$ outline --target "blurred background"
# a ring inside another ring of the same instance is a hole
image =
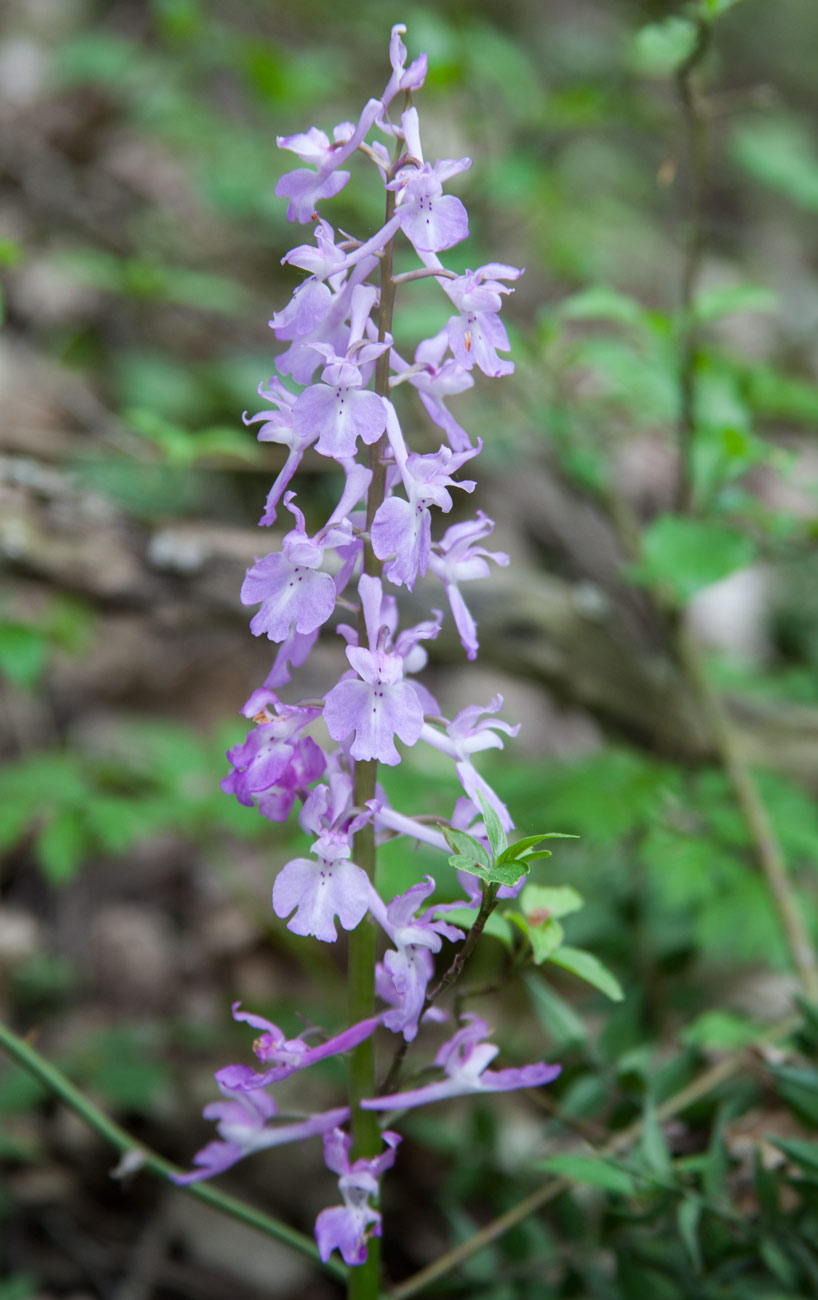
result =
[[[482,653],[468,672],[450,624],[432,648],[428,682],[447,714],[500,692],[522,735],[483,769],[508,801],[521,833],[550,828],[582,836],[557,852],[543,880],[577,886],[587,906],[565,922],[570,941],[599,954],[626,988],[623,1002],[542,966],[493,1005],[508,1063],[552,1057],[566,1063],[549,1117],[529,1098],[414,1117],[386,1198],[387,1267],[399,1279],[471,1232],[541,1178],[547,1153],[618,1130],[788,1009],[795,987],[781,930],[725,769],[711,710],[680,665],[674,632],[684,626],[705,650],[744,760],[751,762],[810,925],[815,921],[818,758],[816,487],[818,483],[818,140],[815,133],[818,8],[807,0],[702,0],[698,6],[614,0],[413,3],[246,0],[6,0],[0,16],[0,565],[0,1005],[2,1015],[139,1136],[184,1165],[211,1134],[199,1116],[220,1065],[249,1058],[249,1037],[228,1019],[233,999],[297,1031],[297,1014],[343,1023],[343,943],[322,952],[275,924],[268,897],[276,869],[307,845],[296,826],[274,826],[220,793],[225,748],[245,735],[238,709],[269,669],[271,645],[252,639],[238,595],[245,568],[281,536],[255,527],[281,457],[240,421],[258,411],[277,347],[267,324],[300,279],[279,260],[305,233],[287,225],[274,183],[293,164],[274,137],[350,119],[387,83],[389,26],[405,21],[410,58],[426,49],[430,72],[419,101],[426,158],[472,156],[474,166],[452,186],[470,209],[471,239],[446,257],[456,271],[499,260],[528,268],[505,307],[517,373],[456,398],[456,419],[484,443],[477,493],[456,511],[486,510],[512,566],[472,588]],[[818,1296],[814,1217],[818,1084],[807,1039],[796,1062],[756,1057],[736,1092],[710,1100],[645,1151],[641,1181],[576,1188],[429,1293],[478,1297]],[[111,1152],[15,1067],[0,1071],[1,1297],[330,1297],[337,1292],[307,1264],[144,1177],[124,1188],[110,1180]],[[223,1182],[304,1229],[335,1194],[315,1145],[249,1161]],[[411,753],[388,787],[405,810],[447,813],[456,788]],[[377,183],[361,168],[323,215],[363,238],[383,222]],[[403,292],[396,336],[408,346],[446,321],[445,304],[422,283]],[[326,459],[305,459],[297,487],[311,527],[325,521],[336,498]],[[324,690],[340,662],[332,634],[322,639],[292,698]],[[430,863],[396,845],[383,854],[384,889],[406,888]],[[331,1061],[308,1082],[315,1107],[332,1104],[344,1073]],[[474,982],[500,983],[510,955],[489,939]],[[435,436],[412,407],[421,446]]]

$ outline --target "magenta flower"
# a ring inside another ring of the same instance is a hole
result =
[[[361,1265],[367,1259],[367,1238],[381,1235],[381,1214],[369,1204],[370,1198],[377,1196],[380,1176],[394,1164],[395,1149],[402,1139],[397,1134],[386,1129],[381,1135],[389,1150],[374,1159],[361,1158],[350,1164],[349,1156],[352,1140],[340,1127],[324,1135],[325,1161],[329,1169],[339,1175],[339,1187],[345,1205],[322,1210],[316,1221],[315,1233],[321,1259],[326,1262],[334,1249],[338,1249],[347,1265]]]
[[[545,1062],[495,1071],[486,1068],[500,1050],[497,1046],[485,1041],[489,1032],[486,1023],[474,1014],[468,1013],[460,1018],[468,1023],[440,1048],[434,1062],[442,1068],[446,1077],[438,1082],[388,1096],[361,1101],[362,1108],[375,1110],[408,1109],[432,1102],[472,1093],[498,1092],[538,1086],[549,1083],[559,1075],[562,1067],[549,1065]]]

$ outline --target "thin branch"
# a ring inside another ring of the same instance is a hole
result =
[[[393,1288],[387,1300],[406,1300],[469,1259],[572,1186],[570,1178],[558,1177],[548,1180],[528,1196],[486,1225],[476,1234]],[[665,1121],[684,1111],[745,1069],[748,1052],[788,1037],[802,1022],[801,1015],[793,1014],[771,1026],[757,1041],[707,1069],[656,1109],[658,1120]],[[602,1158],[618,1154],[632,1145],[642,1135],[644,1120],[640,1118],[612,1136],[610,1140],[592,1153]]]
[[[724,703],[709,681],[699,647],[683,629],[677,637],[678,655],[684,670],[710,718],[720,758],[751,839],[756,856],[774,901],[793,963],[807,1000],[818,1003],[818,963],[799,902],[789,875],[784,854],[754,777],[743,755]]]
[[[0,1044],[13,1059],[61,1100],[123,1156],[120,1167],[127,1171],[144,1169],[167,1181],[171,1174],[182,1173],[180,1169],[134,1138],[93,1103],[54,1065],[39,1053],[24,1039],[0,1022]],[[332,1258],[323,1264],[313,1240],[276,1219],[236,1198],[201,1182],[177,1188],[242,1223],[285,1244],[317,1265],[339,1281],[346,1281],[349,1269]]]
[[[708,175],[708,136],[706,115],[701,109],[695,90],[694,75],[705,56],[710,42],[710,23],[701,17],[697,24],[696,40],[690,53],[675,74],[685,130],[690,192],[685,235],[685,255],[682,270],[680,301],[679,410],[677,426],[679,449],[679,473],[677,491],[677,506],[680,511],[690,511],[693,499],[692,457],[696,426],[695,368],[698,334],[695,316],[695,293],[700,273],[704,242],[704,229]]]

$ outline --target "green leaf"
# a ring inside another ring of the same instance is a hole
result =
[[[75,877],[87,856],[90,848],[88,835],[79,813],[67,807],[58,812],[37,838],[35,854],[45,876],[54,885],[66,884]]]
[[[762,1031],[760,1026],[738,1014],[717,1009],[704,1013],[695,1019],[683,1032],[682,1040],[686,1045],[705,1049],[732,1050],[757,1041]]]
[[[784,115],[741,125],[734,132],[731,142],[731,151],[735,159],[755,178],[810,212],[818,212],[818,163],[813,132],[804,124]]]
[[[686,603],[699,590],[752,563],[755,556],[755,546],[751,538],[726,524],[713,520],[697,519],[673,515],[662,515],[653,520],[642,533],[642,559],[631,567],[631,576],[647,584],[664,586],[680,603]]]
[[[672,1161],[665,1137],[660,1124],[652,1098],[648,1096],[645,1103],[642,1134],[639,1146],[639,1153],[646,1171],[656,1177],[664,1184],[672,1179]]]
[[[455,870],[461,870],[476,876],[490,884],[513,886],[524,875],[528,873],[528,867],[525,863],[517,862],[501,865],[489,866],[461,855],[455,855],[449,858],[449,862]]]
[[[699,1227],[702,1210],[701,1202],[697,1198],[687,1195],[678,1206],[677,1219],[681,1239],[685,1246],[694,1269],[699,1274],[702,1269],[702,1257],[699,1239]]]
[[[31,689],[37,685],[45,669],[47,657],[47,646],[43,631],[23,622],[0,620],[0,674],[18,686]]]
[[[771,1137],[769,1141],[783,1152],[788,1158],[805,1172],[813,1176],[818,1175],[818,1143],[796,1139],[787,1139]]]
[[[739,284],[718,287],[700,292],[694,302],[694,314],[700,322],[707,323],[732,314],[752,312],[757,313],[775,312],[779,306],[779,297],[774,291],[764,286],[748,284]]]
[[[646,309],[635,299],[607,286],[595,286],[572,295],[561,303],[558,313],[567,320],[604,319],[627,325],[644,326],[649,318]]]
[[[536,835],[529,836],[510,845],[497,859],[498,864],[503,862],[521,859],[536,860],[552,856],[550,850],[535,852],[535,847],[546,839],[561,838],[579,839],[579,835],[555,832],[549,832]]]
[[[697,27],[686,18],[671,16],[662,21],[645,25],[636,33],[633,44],[633,60],[636,70],[646,75],[664,77],[673,74],[694,50],[697,37]]]
[[[482,794],[478,791],[478,797],[484,820],[486,831],[495,861],[505,852],[508,846],[508,841],[496,811],[484,798]]]
[[[594,955],[584,950],[563,946],[551,957],[551,961],[594,986],[615,1002],[623,1000],[624,994],[618,980]]]
[[[522,891],[519,899],[522,909],[530,924],[538,924],[531,915],[537,913],[546,913],[555,918],[559,918],[581,909],[584,905],[584,900],[577,890],[570,886],[543,886],[529,883]],[[543,915],[542,920],[549,919]]]
[[[610,1193],[633,1197],[637,1194],[637,1186],[632,1176],[625,1170],[599,1156],[585,1155],[559,1154],[537,1162],[536,1168],[569,1179],[573,1182],[598,1188]]]
[[[555,991],[541,971],[529,970],[523,977],[523,982],[537,1019],[547,1037],[551,1039],[555,1048],[563,1052],[571,1047],[584,1045],[587,1038],[586,1027],[569,1003]]]
[[[552,918],[539,925],[528,925],[528,937],[531,944],[535,964],[539,965],[549,958],[553,956],[563,943],[564,935],[563,929],[559,922]]]
[[[477,862],[486,857],[485,847],[478,841],[466,833],[445,825],[441,827],[443,835],[453,852],[472,859]]]

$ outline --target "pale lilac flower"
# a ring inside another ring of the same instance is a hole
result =
[[[401,759],[394,742],[395,734],[406,744],[415,744],[423,727],[423,709],[413,683],[403,680],[403,658],[388,650],[389,630],[379,623],[383,589],[379,579],[362,575],[358,589],[364,610],[370,649],[348,645],[345,653],[358,678],[346,676],[325,696],[324,719],[333,740],[342,741],[354,730],[355,736],[350,751],[353,758],[361,760],[374,759],[395,766]]]
[[[258,389],[259,395],[272,403],[275,409],[267,409],[249,417],[246,412],[241,416],[245,425],[263,422],[257,434],[258,441],[273,442],[287,447],[287,458],[266,498],[265,510],[260,521],[260,525],[269,525],[275,522],[277,505],[313,438],[298,435],[293,428],[293,406],[296,400],[296,395],[288,391],[277,377],[273,377],[265,387],[262,383]]]
[[[434,1062],[443,1069],[446,1077],[440,1081],[392,1095],[361,1101],[362,1108],[375,1110],[406,1109],[466,1094],[496,1092],[535,1087],[552,1082],[561,1073],[561,1065],[551,1066],[544,1062],[496,1071],[486,1068],[500,1050],[497,1046],[485,1041],[489,1032],[486,1023],[474,1014],[466,1013],[460,1020],[469,1022],[440,1048]]]
[[[311,222],[318,200],[333,197],[348,183],[351,174],[337,169],[357,148],[383,109],[382,101],[371,99],[366,105],[357,124],[344,123],[336,127],[332,145],[324,132],[314,127],[307,132],[287,137],[276,137],[278,146],[292,151],[305,162],[313,164],[317,169],[299,168],[281,176],[275,187],[275,195],[289,198],[287,213],[288,220],[302,223]]]
[[[507,553],[488,551],[476,544],[491,533],[495,524],[481,510],[476,519],[451,526],[438,544],[433,547],[429,559],[429,567],[443,583],[461,642],[470,661],[476,657],[479,646],[476,633],[476,624],[460,592],[459,583],[489,576],[488,559],[504,568],[510,562]]]
[[[325,360],[321,383],[310,386],[298,398],[293,409],[293,426],[297,435],[310,439],[317,435],[316,450],[321,454],[342,461],[355,456],[358,437],[369,446],[383,434],[386,424],[386,412],[383,399],[376,393],[363,387],[368,381],[372,364],[391,344],[391,338],[382,342],[365,342],[364,335],[367,321],[376,297],[375,289],[359,285],[350,297],[350,332],[344,355],[338,355],[332,345],[316,342],[312,346]]]
[[[434,890],[436,884],[429,875],[402,894],[396,897],[385,907],[378,897],[371,905],[372,914],[396,945],[396,950],[387,951],[384,957],[384,968],[391,980],[395,991],[395,1007],[384,1014],[383,1024],[394,1032],[402,1033],[408,1042],[415,1038],[428,984],[434,969],[431,953],[441,950],[442,936],[453,942],[465,937],[461,930],[434,916],[439,908],[429,908],[417,917],[417,909]]]
[[[171,1180],[178,1185],[184,1186],[224,1172],[245,1156],[260,1150],[326,1133],[349,1118],[349,1109],[345,1107],[333,1109],[292,1123],[273,1125],[268,1122],[277,1116],[277,1102],[261,1089],[250,1092],[230,1087],[216,1077],[225,1100],[208,1104],[203,1111],[204,1118],[216,1121],[220,1139],[211,1141],[193,1157],[193,1162],[198,1168],[185,1174],[170,1174]]]
[[[298,858],[291,861],[278,873],[273,890],[273,909],[282,920],[295,910],[287,926],[294,933],[313,936],[325,942],[334,942],[338,935],[333,921],[336,914],[345,930],[355,929],[377,897],[366,872],[351,861],[353,835],[372,817],[368,810],[351,813],[352,781],[347,775],[336,773],[330,777],[330,786],[320,785],[309,795],[300,818],[302,827],[318,836],[311,850],[318,860]]]
[[[397,377],[392,383],[406,379],[417,389],[422,403],[433,422],[444,431],[453,450],[462,451],[469,449],[472,444],[466,431],[458,424],[445,405],[445,399],[465,391],[475,384],[471,374],[451,356],[446,356],[449,347],[448,332],[445,326],[433,337],[422,341],[416,349],[414,362],[411,366],[392,349],[391,362]]]
[[[390,61],[393,71],[382,96],[382,103],[385,109],[399,92],[407,92],[422,88],[427,70],[427,55],[423,52],[406,69],[405,65],[407,50],[401,38],[406,30],[405,24],[394,24],[391,30],[389,50]]]
[[[514,362],[499,359],[496,350],[507,351],[510,347],[505,327],[498,317],[502,302],[501,295],[514,291],[500,282],[505,279],[518,279],[523,270],[505,264],[491,263],[454,279],[440,279],[439,283],[458,310],[460,315],[450,318],[447,327],[449,344],[456,360],[468,371],[475,365],[491,378],[513,373]]]
[[[387,433],[408,499],[391,496],[380,506],[374,517],[371,533],[373,550],[380,560],[395,556],[385,565],[384,574],[392,582],[413,589],[417,576],[423,576],[428,565],[431,548],[431,507],[435,506],[445,512],[451,511],[453,503],[448,487],[456,487],[471,493],[476,485],[473,480],[456,481],[452,476],[470,459],[478,454],[482,445],[456,453],[447,446],[441,446],[436,454],[423,455],[406,453],[405,444],[390,402],[387,414]]]
[[[350,1164],[349,1156],[352,1140],[340,1127],[324,1135],[325,1161],[329,1169],[339,1175],[339,1187],[345,1205],[323,1210],[316,1220],[315,1233],[321,1259],[326,1262],[334,1249],[338,1249],[347,1264],[353,1266],[364,1263],[367,1256],[367,1238],[381,1235],[381,1214],[369,1204],[370,1198],[377,1196],[380,1176],[394,1164],[395,1149],[402,1139],[397,1134],[386,1129],[381,1135],[389,1150],[372,1159],[361,1158]]]
[[[469,232],[467,211],[461,201],[454,196],[443,194],[443,184],[453,176],[469,168],[472,161],[467,157],[457,160],[444,160],[431,164],[424,162],[420,137],[417,111],[413,106],[402,114],[401,125],[409,158],[406,166],[400,168],[395,179],[385,187],[397,192],[396,213],[403,231],[416,250],[421,253],[433,253],[449,249],[467,237]]]
[[[281,551],[269,554],[256,562],[247,572],[241,591],[242,604],[262,604],[251,621],[250,628],[254,635],[266,634],[269,639],[278,642],[285,641],[294,630],[302,634],[312,633],[330,618],[335,606],[336,586],[331,576],[320,570],[325,549],[343,545],[352,539],[352,525],[347,517],[364,495],[371,479],[371,470],[353,463],[347,471],[343,494],[332,516],[314,538],[307,536],[303,512],[294,503],[295,493],[287,492],[284,497],[284,505],[295,517],[297,526],[284,537]]]
[[[307,1068],[316,1062],[353,1049],[372,1034],[380,1021],[377,1016],[356,1023],[341,1033],[313,1046],[307,1043],[304,1036],[288,1039],[274,1023],[260,1016],[240,1010],[240,1002],[235,1002],[232,1008],[233,1018],[262,1031],[253,1044],[253,1050],[260,1063],[267,1068],[262,1074],[245,1065],[231,1065],[219,1070],[215,1076],[219,1085],[238,1093],[261,1089],[287,1078],[293,1073]]]
[[[481,794],[497,813],[504,830],[509,831],[513,826],[508,810],[491,786],[482,778],[473,765],[471,755],[488,748],[503,748],[503,743],[497,732],[501,731],[510,736],[517,736],[520,724],[514,726],[503,721],[484,718],[484,714],[497,713],[502,706],[502,696],[496,695],[488,706],[470,706],[460,711],[453,721],[446,722],[444,733],[425,722],[420,736],[425,742],[454,759],[457,774],[463,789],[477,808]]]

